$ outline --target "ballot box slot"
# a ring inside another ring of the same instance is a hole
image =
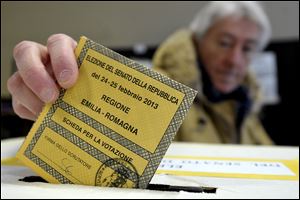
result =
[[[189,192],[200,193],[216,193],[217,188],[211,187],[192,186],[177,186],[173,185],[155,184],[149,184],[147,188],[147,189],[151,190],[166,191],[178,192],[181,191]]]
[[[190,186],[177,186],[173,185],[157,184],[149,184],[147,188],[149,190],[165,191],[172,192],[179,192],[181,191],[199,193],[216,193],[217,188],[212,187]],[[18,180],[20,181],[32,183],[30,182],[36,182],[49,183],[41,177],[39,176],[29,176],[25,177]]]
[[[29,176],[19,179],[19,181],[28,182],[39,182],[48,183],[48,182],[39,176]]]

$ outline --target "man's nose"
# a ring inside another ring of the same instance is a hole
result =
[[[242,65],[243,61],[244,60],[242,51],[240,47],[237,46],[229,50],[228,52],[225,59],[226,61],[226,66],[230,67],[231,68],[232,68]]]

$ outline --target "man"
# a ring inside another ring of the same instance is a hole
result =
[[[189,29],[180,30],[174,34],[163,43],[157,51],[153,60],[154,68],[166,74],[171,78],[197,89],[199,93],[196,100],[182,126],[177,136],[177,140],[210,143],[231,143],[254,144],[272,144],[272,142],[263,128],[258,118],[261,98],[257,85],[251,76],[248,71],[248,66],[254,53],[263,48],[266,44],[270,36],[270,28],[268,20],[263,11],[256,2],[213,2],[200,11],[192,23]]]
[[[167,74],[172,78],[197,89],[199,93],[195,103],[191,109],[177,136],[177,140],[199,142],[230,143],[272,144],[257,118],[259,97],[256,86],[248,74],[247,69],[252,53],[264,46],[269,36],[267,28],[268,22],[260,7],[253,3],[242,2],[230,3],[214,2],[203,10],[191,25],[191,30],[180,31],[164,43],[157,52],[154,58],[155,69]],[[78,69],[74,54],[76,43],[72,38],[63,34],[56,34],[49,37],[46,46],[30,41],[23,41],[14,47],[14,56],[18,70],[8,81],[7,85],[12,97],[14,110],[20,117],[28,119],[35,120],[41,111],[44,104],[58,99],[59,87],[69,88],[75,83],[78,76]]]

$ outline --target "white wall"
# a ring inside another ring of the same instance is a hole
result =
[[[7,79],[11,73],[12,57],[12,51],[14,46],[19,42],[23,40],[31,40],[45,43],[48,36],[54,33],[64,33],[68,34],[77,40],[80,35],[84,35],[109,47],[129,47],[137,43],[143,43],[149,45],[157,45],[165,39],[170,34],[178,28],[187,25],[192,19],[200,7],[206,4],[206,2],[103,2],[2,2],[1,3],[1,97],[8,96],[6,85]],[[263,2],[267,13],[270,18],[273,29],[273,40],[299,39],[299,1],[292,2],[286,1],[284,2]]]

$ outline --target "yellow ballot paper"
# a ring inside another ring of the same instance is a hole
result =
[[[42,177],[52,183],[61,183],[134,188],[146,188],[160,163],[191,105],[196,94],[196,91],[163,75],[162,75],[84,37],[81,37],[75,52],[79,68],[79,77],[75,86],[67,90],[62,89],[58,100],[50,105],[46,105],[42,112],[33,126],[17,154],[18,158]]]

